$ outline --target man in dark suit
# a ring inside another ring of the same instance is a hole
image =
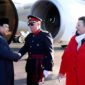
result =
[[[39,85],[39,82],[42,82],[45,76],[46,78],[47,76],[49,71],[52,71],[53,61],[52,55],[53,49],[53,40],[51,34],[47,32],[45,32],[40,29],[41,27],[42,19],[39,18],[31,15],[29,15],[28,18],[28,26],[30,27],[31,33],[26,37],[24,46],[20,49],[19,54],[20,52],[22,56],[27,52],[28,52],[28,56],[29,56],[27,60],[26,66],[27,78],[27,85]]]
[[[6,18],[0,18],[0,85],[14,85],[14,72],[13,65],[13,61],[18,61],[16,60],[20,59],[20,54],[13,52],[9,47],[7,40],[6,41],[5,37],[7,34],[8,31],[9,33],[9,20]]]

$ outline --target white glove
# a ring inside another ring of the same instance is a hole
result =
[[[50,72],[46,70],[44,70],[43,73],[45,77],[46,78],[47,78]]]

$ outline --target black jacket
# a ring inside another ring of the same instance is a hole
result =
[[[53,55],[52,56],[53,48],[53,41],[52,37],[50,33],[44,32],[41,31],[41,32],[35,35],[36,34],[31,33],[26,37],[24,46],[21,48],[19,52],[23,55],[22,56],[27,52],[28,52],[28,58],[27,63],[29,63],[30,64],[29,62],[31,61],[32,62],[31,65],[30,65],[32,69],[32,64],[35,64],[35,59],[34,61],[30,60],[29,60],[32,56],[30,55],[39,55],[37,54],[42,55],[44,55],[42,67],[43,67],[43,71],[45,68],[45,70],[52,71],[53,61],[52,57]],[[29,70],[29,68],[30,67],[26,66],[26,70]],[[34,69],[32,70],[36,69],[33,65],[33,67]]]

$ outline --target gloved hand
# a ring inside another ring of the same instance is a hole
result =
[[[45,78],[47,78],[50,72],[46,70],[44,70],[43,73]]]
[[[58,79],[59,83],[61,79],[65,77],[63,74],[59,73],[56,78],[57,79]]]

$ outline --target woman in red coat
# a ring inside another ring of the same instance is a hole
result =
[[[78,19],[78,22],[76,28],[77,30],[76,35],[73,36],[70,41],[64,52],[64,55],[63,53],[61,64],[59,73],[57,77],[59,79],[63,77],[64,76],[66,76],[66,85],[85,85],[85,16],[81,17]]]

